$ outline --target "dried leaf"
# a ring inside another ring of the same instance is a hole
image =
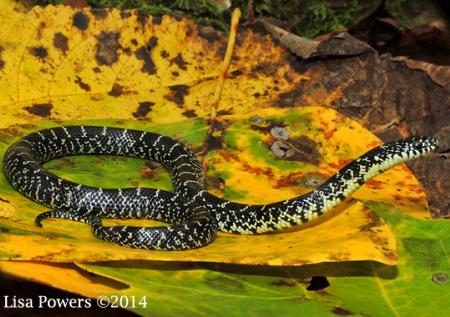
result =
[[[446,66],[436,65],[429,63],[415,60],[407,58],[403,56],[399,56],[391,58],[394,61],[404,62],[409,68],[413,69],[417,69],[425,71],[433,81],[442,86],[447,86],[450,82],[450,66]]]
[[[271,33],[275,39],[280,41],[281,45],[287,48],[296,55],[304,59],[319,56],[323,57],[328,56],[350,56],[362,54],[371,50],[370,46],[345,32],[335,35],[334,34],[326,37],[322,37],[321,40],[312,40],[298,36],[268,22],[263,20],[262,22],[267,31]]]

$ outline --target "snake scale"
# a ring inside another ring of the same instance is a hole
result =
[[[201,166],[194,153],[182,143],[167,136],[150,132],[109,127],[87,126],[61,126],[31,133],[10,146],[4,156],[3,171],[11,185],[23,195],[53,209],[36,216],[36,224],[40,226],[43,219],[50,218],[62,218],[88,223],[97,238],[124,246],[160,250],[183,250],[201,247],[211,242],[215,237],[217,231],[245,234],[255,234],[282,229],[314,219],[328,211],[341,202],[369,179],[395,165],[427,154],[437,148],[437,141],[430,137],[412,137],[384,144],[371,150],[348,164],[318,188],[302,196],[265,205],[251,205],[232,202],[215,196],[204,189],[203,174]],[[118,189],[100,188],[82,185],[60,178],[44,168],[43,163],[62,156],[87,154],[104,154],[137,157],[158,162],[166,168],[171,176],[174,188],[173,192],[150,188],[126,188]],[[101,218],[148,218],[170,223],[170,226],[150,227],[124,226],[103,226]]]

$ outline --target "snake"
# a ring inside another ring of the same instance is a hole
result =
[[[95,237],[105,241],[128,247],[155,250],[187,250],[205,246],[214,240],[218,231],[242,234],[259,234],[288,228],[317,218],[347,199],[353,192],[373,177],[398,164],[427,155],[439,147],[435,138],[427,136],[414,136],[386,143],[372,149],[347,164],[321,185],[308,193],[289,199],[266,204],[244,204],[224,199],[214,195],[205,188],[204,174],[200,163],[195,154],[183,143],[168,136],[147,131],[110,127],[80,126],[61,126],[35,131],[21,138],[8,148],[3,159],[3,172],[11,186],[26,197],[52,209],[38,215],[35,220],[36,225],[42,226],[42,221],[48,218],[59,218],[83,222],[89,224]],[[103,188],[79,184],[55,175],[44,167],[44,163],[59,157],[90,154],[136,157],[157,162],[169,172],[173,185],[173,191],[145,187],[123,188]],[[136,219],[155,219],[169,224],[153,227],[124,225],[120,226],[104,226],[102,218]]]

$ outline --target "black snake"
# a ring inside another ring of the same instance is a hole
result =
[[[9,147],[4,157],[3,170],[8,180],[16,190],[35,201],[54,209],[36,216],[36,224],[40,225],[42,220],[48,218],[62,218],[85,222],[91,225],[94,235],[98,238],[124,246],[160,250],[184,250],[203,246],[212,241],[218,229],[227,232],[246,234],[262,233],[285,228],[314,219],[336,206],[369,179],[397,164],[425,155],[437,148],[437,141],[430,137],[412,137],[384,144],[369,151],[344,167],[317,189],[299,197],[264,205],[251,205],[236,203],[219,198],[207,192],[203,185],[203,174],[200,164],[193,153],[182,143],[167,136],[138,130],[90,126],[64,126],[37,131],[24,137]],[[46,170],[41,164],[58,157],[81,154],[105,154],[137,157],[158,162],[168,170],[172,178],[174,191],[170,192],[151,188],[135,188],[109,189],[86,186],[63,179]],[[174,224],[169,226],[153,227],[118,226],[104,227],[100,218],[150,218]]]

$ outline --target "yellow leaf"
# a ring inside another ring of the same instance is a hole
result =
[[[0,261],[0,272],[16,277],[58,288],[64,289],[74,293],[81,294],[85,296],[97,296],[116,291],[128,287],[121,283],[92,274],[92,276],[78,270],[75,264],[56,263],[58,264],[20,261]]]
[[[35,8],[29,12],[13,11],[2,1],[0,23],[8,26],[0,31],[1,62],[0,73],[0,129],[6,140],[2,148],[25,133],[38,128],[67,124],[104,124],[162,132],[183,140],[196,150],[205,142],[209,112],[226,40],[187,20],[179,20],[169,17],[144,19],[135,11],[106,10],[94,13],[90,9],[76,10],[63,6]],[[274,44],[270,36],[247,30],[239,33],[238,42],[218,110],[220,128],[211,135],[221,143],[204,157],[210,179],[224,180],[224,185],[211,189],[227,198],[252,203],[261,203],[289,198],[312,190],[315,182],[328,178],[343,165],[379,143],[378,139],[355,122],[328,108],[290,104],[288,95],[302,82],[319,75],[300,71],[290,64],[290,55]],[[357,201],[333,217],[326,217],[314,226],[287,232],[255,236],[220,234],[214,243],[202,249],[180,252],[159,252],[127,249],[99,241],[92,236],[87,225],[65,221],[47,221],[43,230],[34,226],[33,218],[45,208],[29,201],[12,190],[1,177],[1,195],[16,206],[17,212],[7,219],[0,219],[0,224],[6,233],[0,246],[0,255],[4,259],[26,259],[38,261],[98,261],[132,259],[194,261],[280,265],[299,265],[326,261],[373,260],[388,264],[395,263],[395,245],[392,234],[383,222]],[[404,165],[388,172],[362,188],[352,196],[364,203],[368,200],[383,200],[423,219],[428,216],[425,196],[418,182]],[[135,184],[128,178],[118,181],[116,169],[105,163],[105,170],[83,176],[94,182],[102,183],[108,177],[114,185]],[[329,96],[317,92],[304,98],[314,105],[320,98],[326,106],[339,97],[339,91]],[[283,142],[292,148],[293,156],[287,159],[277,158],[276,141]],[[167,186],[168,177],[161,174],[162,185],[138,174],[139,186]],[[287,141],[269,130],[276,127],[287,128],[290,136]],[[63,165],[61,174],[75,180],[84,178]],[[127,160],[128,164],[140,172],[147,168],[142,162]],[[79,164],[84,169],[101,168],[103,163],[89,163]],[[83,158],[65,160],[77,165]],[[304,151],[303,145],[312,152]]]
[[[86,225],[67,221],[46,221],[44,229],[34,227],[33,220],[37,213],[46,209],[10,190],[3,193],[4,197],[16,204],[19,211],[16,217],[2,223],[9,232],[2,244],[4,258],[55,261],[94,261],[139,259],[221,262],[247,264],[297,265],[327,261],[358,260],[374,260],[389,264],[395,263],[395,245],[392,234],[382,221],[372,214],[360,203],[354,203],[344,211],[320,218],[314,227],[304,226],[290,231],[271,234],[246,236],[220,233],[213,243],[201,249],[181,252],[158,252],[128,249],[105,243],[94,238]],[[251,119],[258,115],[261,120],[281,123],[289,129],[289,142],[296,143],[298,138],[305,137],[316,145],[312,150],[317,160],[313,165],[301,161],[277,159],[269,149],[272,136],[269,132],[256,129],[251,120],[244,115],[227,117],[229,126],[224,135],[224,148],[209,152],[207,157],[209,164],[209,177],[224,178],[224,193],[226,198],[254,203],[278,200],[295,196],[312,189],[305,186],[310,175],[324,175],[326,179],[339,168],[339,162],[351,160],[377,139],[353,121],[343,117],[333,110],[319,107],[304,107],[294,110],[267,109],[252,113]],[[129,171],[119,171],[116,164],[124,164],[124,160],[114,161],[103,159],[92,166],[92,161],[70,158],[54,172],[69,171],[66,176],[74,181],[106,186],[108,180],[117,186],[127,186],[128,182],[138,181],[141,186],[155,187],[150,180],[139,174],[144,162],[140,160],[129,161],[136,175],[132,176]],[[198,147],[199,142],[203,142],[204,132],[198,120],[189,120],[175,124],[157,125],[146,124],[150,130],[163,132],[190,142],[191,147]],[[321,121],[315,119],[318,113],[334,122],[339,122],[338,130],[349,130],[342,136],[337,133],[330,136],[323,131]],[[389,179],[405,179],[405,171],[401,168],[388,171]],[[426,206],[417,205],[414,210],[426,212]],[[85,173],[73,174],[73,168],[84,169]],[[123,127],[136,127],[134,122],[122,123]],[[363,136],[364,143],[355,142],[357,136]],[[393,186],[390,182],[379,182],[386,187]],[[23,128],[16,128],[15,133],[25,133]],[[135,224],[155,223],[136,220]],[[156,173],[161,181],[166,179],[164,175]],[[122,221],[109,221],[108,224],[114,224]],[[341,151],[334,150],[338,144]],[[368,191],[363,187],[360,192]]]

